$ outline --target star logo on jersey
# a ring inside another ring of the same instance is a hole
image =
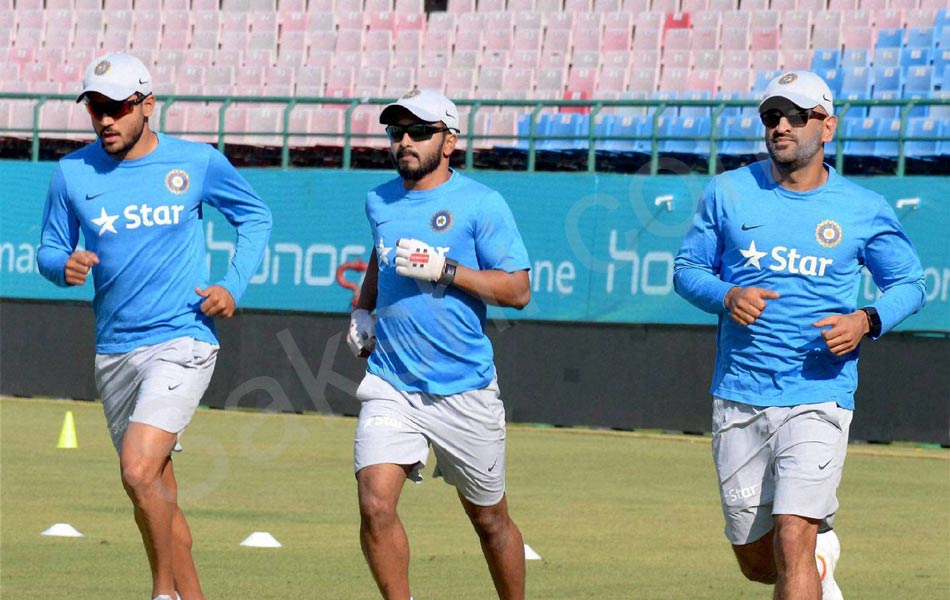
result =
[[[742,256],[747,259],[745,267],[753,266],[758,270],[762,269],[760,262],[761,259],[766,256],[767,252],[761,252],[757,250],[754,239],[752,240],[748,249],[739,249]]]
[[[381,236],[377,245],[377,256],[380,264],[391,265],[388,255],[389,251],[393,249],[392,247],[386,247],[384,244],[384,238]]]
[[[114,225],[115,221],[118,219],[119,215],[109,215],[104,207],[102,206],[100,215],[98,218],[92,219],[92,223],[100,227],[98,234],[100,237],[107,231],[117,234],[118,233]]]

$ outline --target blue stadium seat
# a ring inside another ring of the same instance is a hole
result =
[[[908,120],[907,127],[907,137],[911,138],[919,136],[940,136],[942,133],[942,124],[939,120],[927,118],[913,118]],[[937,141],[906,141],[904,149],[907,157],[927,160],[932,159],[939,154]]]
[[[903,85],[903,70],[898,67],[875,67],[873,70],[873,89],[875,93],[882,92],[896,92],[899,94]]]
[[[841,71],[837,69],[829,69],[827,70],[819,71],[817,72],[827,83],[835,96],[839,95],[841,91]]]
[[[711,110],[709,106],[682,106],[679,110],[679,114],[680,118],[707,118],[711,115]],[[690,91],[682,94],[680,99],[685,100],[709,100],[711,96],[708,91]]]
[[[931,50],[928,48],[912,48],[908,47],[901,50],[901,66],[905,68],[920,66],[929,66],[931,63]]]
[[[942,28],[946,27],[950,27],[950,9],[946,8],[937,11],[935,19],[935,27],[938,31]]]
[[[724,140],[718,144],[719,154],[727,156],[740,157],[754,156],[765,152],[763,126],[758,118],[746,117],[736,118],[730,117],[720,120],[719,127],[721,137],[743,137],[752,139],[746,140]]]
[[[517,124],[518,139],[515,147],[522,150],[529,150],[530,126],[531,113],[527,113],[519,116]],[[539,117],[535,127],[535,136],[537,137],[549,135],[551,124],[550,114],[542,113]],[[539,148],[542,142],[536,140],[536,148]]]
[[[911,109],[907,114],[909,118],[925,118],[927,115],[928,105],[924,104],[920,104]],[[932,92],[919,92],[907,93],[906,90],[902,98],[905,100],[912,99],[925,100],[929,98]]]
[[[781,74],[781,71],[775,70],[761,70],[756,72],[752,92],[751,91],[752,96],[757,98],[761,97],[769,83],[774,79]]]
[[[950,63],[950,45],[946,48],[938,49],[934,56],[933,65],[935,74],[939,79],[938,83],[942,89],[946,90],[950,84],[946,79],[947,67]]]
[[[901,28],[896,28],[892,29],[880,29],[878,32],[878,37],[874,48],[901,48],[904,44],[904,30]]]
[[[720,118],[739,117],[744,109],[741,107],[735,106],[737,107],[726,107],[720,114]],[[743,94],[736,92],[718,92],[715,96],[716,99],[721,100],[740,100],[744,98]],[[756,110],[753,106],[751,110]]]
[[[679,140],[661,139],[659,143],[659,150],[663,153],[700,155],[709,151],[708,141],[711,125],[709,118],[681,118],[671,119],[667,118],[662,120],[660,128],[660,137],[671,136],[692,138]]]
[[[841,51],[829,49],[815,49],[812,61],[811,70],[817,72],[832,69],[838,69],[841,65]]]
[[[946,120],[950,119],[950,104],[944,105],[933,105],[928,108],[927,117],[935,119]],[[940,91],[936,91],[931,94],[931,98],[938,99],[942,99],[950,101],[950,90],[944,90]],[[950,132],[950,129],[944,128],[944,132]]]
[[[909,97],[910,94],[929,94],[934,88],[934,71],[932,67],[928,66],[919,66],[906,69],[904,75],[904,97]]]
[[[884,119],[878,121],[878,129],[877,133],[878,139],[875,143],[875,154],[880,157],[885,157],[896,158],[898,154],[898,141],[894,140],[881,139],[891,137],[896,138],[900,134],[901,120],[897,118],[893,119]]]
[[[870,138],[866,140],[849,140],[844,142],[844,153],[849,156],[855,156],[868,157],[875,156],[875,141],[879,126],[879,120],[872,118],[856,119],[846,118],[844,121],[844,133],[846,137],[856,136]]]
[[[841,83],[840,92],[839,96],[851,96],[855,98],[867,98],[871,96],[871,90],[874,82],[873,77],[874,73],[870,67],[853,67],[844,70]]]
[[[674,91],[670,91],[660,90],[652,94],[652,99],[661,101],[674,100],[679,100],[679,94]],[[662,116],[665,117],[676,117],[679,113],[679,107],[675,106],[669,106],[664,109]],[[649,114],[653,114],[654,110],[651,106]]]
[[[906,36],[906,48],[913,48],[932,49],[936,43],[934,37],[935,31],[933,27],[926,28],[908,28]]]
[[[649,135],[652,130],[653,116],[622,116],[612,115],[608,127],[609,135],[617,137],[635,137],[641,135]],[[611,139],[604,142],[603,149],[609,153],[628,154],[648,151],[649,142],[641,140],[621,140]]]
[[[871,60],[870,51],[867,49],[854,49],[850,50],[845,50],[841,58],[840,68],[866,67],[870,66]]]
[[[950,156],[950,140],[946,139],[939,142],[937,151],[939,156],[943,157]],[[941,122],[941,128],[945,136],[950,133],[950,119],[943,119]]]
[[[894,48],[887,47],[875,49],[873,61],[873,66],[877,68],[882,67],[896,67],[900,66],[901,54],[901,48]]]
[[[891,119],[899,117],[900,106],[870,106],[867,117],[875,119]],[[886,100],[896,100],[901,98],[900,90],[890,90],[878,91],[876,84],[872,97],[873,99]]]
[[[588,148],[588,140],[582,137],[580,138],[575,136],[588,136],[589,120],[586,115],[575,113],[559,113],[553,114],[543,113],[540,121],[548,120],[545,136],[573,136],[577,139],[551,139],[540,142],[538,149],[549,151],[561,151],[580,150]]]

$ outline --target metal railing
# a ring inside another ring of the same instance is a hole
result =
[[[475,169],[476,141],[510,139],[512,148],[522,149],[525,154],[527,171],[535,171],[541,144],[553,141],[586,141],[586,171],[597,172],[599,146],[606,142],[649,142],[649,174],[656,175],[660,170],[661,142],[698,140],[708,141],[707,172],[714,175],[720,165],[719,145],[724,141],[759,142],[763,136],[726,136],[719,131],[719,117],[729,109],[755,108],[759,102],[753,100],[470,100],[460,99],[455,104],[469,109],[467,121],[460,136],[465,142],[464,163],[466,169]],[[383,131],[376,134],[354,133],[352,115],[359,106],[382,106],[394,100],[385,98],[278,97],[169,95],[158,97],[161,104],[156,129],[165,132],[169,108],[178,103],[197,103],[213,105],[218,108],[218,125],[214,131],[168,131],[173,134],[215,137],[217,148],[224,153],[228,136],[262,137],[281,137],[280,167],[291,167],[291,150],[303,148],[292,143],[295,138],[342,138],[342,169],[351,169],[353,162],[353,138],[379,138],[382,146],[387,145]],[[897,146],[895,174],[902,177],[906,171],[905,143],[909,141],[922,142],[941,141],[950,144],[950,131],[938,136],[907,136],[908,121],[913,110],[922,106],[950,106],[950,98],[840,101],[835,110],[840,122],[835,138],[834,162],[839,171],[844,171],[844,144],[850,141],[896,142]],[[31,138],[30,160],[39,161],[42,134],[89,134],[89,129],[79,130],[43,128],[39,126],[42,107],[49,101],[75,102],[75,95],[59,94],[0,93],[1,101],[34,101],[32,127],[0,127],[0,136]],[[850,110],[865,107],[899,107],[900,129],[892,136],[850,136],[845,134],[840,120],[846,118]],[[242,103],[283,105],[281,131],[226,130],[226,115],[229,108]],[[479,111],[498,108],[514,108],[532,111],[526,140],[519,134],[475,133]],[[602,135],[590,124],[605,110],[640,110],[653,119],[651,132],[643,135]],[[711,129],[708,136],[680,136],[665,134],[660,131],[660,124],[667,110],[680,107],[709,108]],[[343,132],[294,131],[290,127],[290,116],[295,107],[308,106],[335,106],[344,110]],[[540,135],[537,130],[538,118],[545,111],[556,112],[566,110],[575,112],[582,111],[588,116],[587,132],[579,135]]]

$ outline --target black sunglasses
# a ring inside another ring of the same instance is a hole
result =
[[[433,125],[416,123],[408,126],[392,125],[388,125],[385,129],[390,142],[396,142],[401,141],[404,135],[408,133],[411,140],[415,142],[420,142],[430,140],[436,133],[440,133],[448,131],[451,132],[452,128],[441,128]]]
[[[812,109],[785,112],[779,109],[771,109],[760,113],[760,117],[763,124],[766,128],[772,128],[777,127],[782,117],[786,118],[791,126],[797,128],[804,127],[809,119],[824,120],[828,115],[816,112]]]
[[[117,120],[129,114],[133,111],[134,107],[144,102],[150,95],[140,95],[136,98],[132,98],[120,101],[111,100],[101,101],[93,101],[86,97],[85,102],[87,110],[92,117],[97,120],[101,120],[104,116],[108,116],[115,120]]]

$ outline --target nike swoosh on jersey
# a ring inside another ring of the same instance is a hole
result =
[[[98,193],[92,194],[86,193],[85,198],[88,202],[88,200],[92,200],[104,194],[106,192],[100,192]]]
[[[758,228],[763,226],[765,225],[757,225],[749,226],[745,224],[744,223],[741,227],[741,231],[746,231]]]

